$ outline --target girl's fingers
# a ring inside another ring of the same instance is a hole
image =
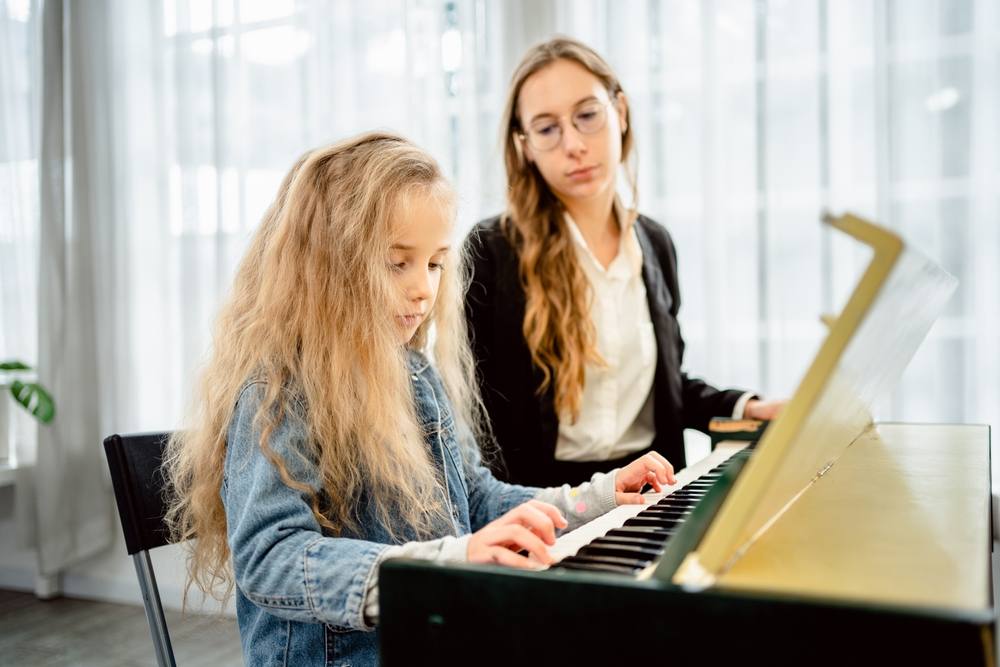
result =
[[[525,557],[503,547],[498,546],[494,546],[489,549],[490,562],[509,567],[528,569],[536,569],[537,565]]]
[[[641,493],[632,493],[616,492],[616,501],[617,505],[640,504],[644,504],[644,499]]]
[[[657,473],[648,470],[647,475],[646,482],[651,485],[656,493],[661,493],[663,489],[659,479]]]
[[[559,510],[559,509],[552,505],[538,500],[531,499],[526,504],[541,511],[546,514],[555,526],[561,529],[567,527],[568,523]]]
[[[544,509],[548,507],[555,511],[556,518],[562,521],[561,527],[565,527],[565,521],[554,507],[541,502],[529,501],[512,510],[493,522],[496,526],[518,525],[526,527],[532,531],[550,545],[555,543],[555,529],[553,517]]]
[[[506,548],[513,552],[524,550],[528,551],[539,563],[549,564],[553,561],[545,544],[535,533],[521,525],[511,524],[499,528],[494,538],[489,541],[494,545],[508,545]]]
[[[555,527],[550,516],[537,507],[533,506],[528,502],[516,509],[513,516],[513,525],[520,525],[530,530],[547,544],[554,544],[556,539],[555,534]]]
[[[647,454],[644,459],[648,469],[656,474],[657,479],[662,483],[672,484],[676,483],[673,467],[662,455],[654,451]]]

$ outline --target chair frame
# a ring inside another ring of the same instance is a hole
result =
[[[150,555],[151,550],[168,543],[168,531],[164,522],[165,500],[164,496],[165,482],[161,472],[163,451],[170,436],[168,432],[126,435],[113,435],[103,440],[127,550],[133,560],[158,666],[163,667],[175,667],[176,663]]]

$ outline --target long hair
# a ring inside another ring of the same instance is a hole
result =
[[[604,364],[596,346],[596,332],[590,314],[591,288],[577,260],[571,237],[564,221],[562,205],[546,183],[537,166],[526,159],[518,135],[524,131],[518,112],[518,99],[524,82],[535,73],[560,59],[574,61],[587,69],[602,82],[613,102],[623,89],[608,64],[591,48],[575,40],[559,37],[532,47],[525,55],[513,74],[501,122],[501,135],[507,179],[507,209],[502,219],[502,227],[519,254],[519,276],[526,295],[526,307],[522,330],[534,364],[540,369],[543,378],[538,390],[539,396],[552,387],[557,414],[575,419],[579,416],[587,363]],[[629,160],[633,145],[632,124],[626,115],[626,128],[622,136],[622,160],[631,190],[633,207],[638,199],[634,167]],[[635,212],[629,210],[627,221],[630,225]]]
[[[379,521],[391,531],[402,522],[424,537],[447,519],[441,480],[428,455],[418,424],[399,331],[391,314],[400,297],[388,271],[393,214],[415,192],[433,197],[451,217],[455,198],[433,159],[401,137],[385,133],[370,133],[304,154],[286,177],[239,267],[231,294],[219,313],[211,352],[193,397],[189,429],[177,432],[170,440],[166,467],[173,495],[167,518],[174,541],[189,541],[188,580],[215,597],[229,597],[233,585],[224,509],[220,495],[229,426],[240,389],[250,378],[261,382],[265,392],[254,422],[261,436],[258,445],[288,486],[307,495],[317,521],[332,535],[357,526],[357,499],[366,491]],[[435,306],[408,345],[419,350],[428,345],[428,328],[434,326],[434,357],[458,418],[475,429],[482,421],[460,301],[462,292],[460,262],[448,260],[456,269],[443,272]],[[315,490],[293,476],[268,442],[282,419],[300,420],[307,432],[304,455],[317,462],[321,489]]]

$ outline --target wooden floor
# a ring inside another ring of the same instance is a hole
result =
[[[136,606],[62,598],[45,601],[37,599],[33,594],[0,590],[0,665],[25,666],[43,665],[54,667],[129,667],[156,665],[144,610]],[[219,616],[203,616],[167,611],[166,616],[177,665],[190,666],[223,667],[243,665],[235,619]]]

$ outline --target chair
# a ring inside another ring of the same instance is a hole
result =
[[[103,441],[128,554],[132,556],[142,594],[146,615],[156,654],[157,664],[161,666],[175,666],[175,661],[149,552],[168,543],[168,531],[164,521],[166,502],[164,495],[166,483],[161,471],[162,458],[170,433],[149,433],[129,435],[112,435]]]

